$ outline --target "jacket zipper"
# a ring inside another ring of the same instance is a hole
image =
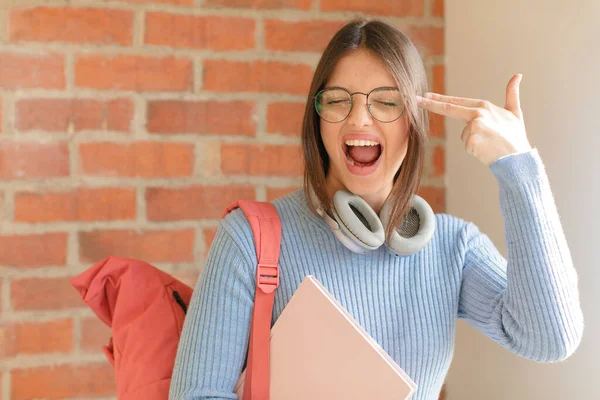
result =
[[[177,303],[182,309],[185,315],[186,313],[187,315],[187,307],[184,302],[177,290],[173,290],[173,295]]]
[[[187,307],[180,294],[171,286],[169,286],[169,290],[170,290],[175,301],[176,305],[171,302],[172,311],[173,311],[176,323],[177,333],[180,337],[182,330],[183,326],[185,317],[187,313]]]

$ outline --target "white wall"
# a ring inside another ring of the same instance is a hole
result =
[[[547,170],[558,209],[579,276],[581,300],[586,324],[582,344],[574,355],[563,363],[543,364],[522,359],[497,345],[463,321],[459,321],[454,359],[448,378],[449,400],[542,399],[600,399],[600,306],[599,229],[600,215],[600,83],[600,0],[579,0],[572,2],[556,0],[536,1],[506,0],[502,1],[456,0],[446,2],[446,57],[447,65],[446,90],[449,95],[487,99],[500,106],[504,106],[506,85],[513,73],[524,73],[521,85],[521,102],[530,143],[538,148]],[[506,249],[496,179],[489,169],[465,152],[460,135],[465,123],[447,119],[447,188],[448,212],[474,222],[488,235],[506,258]]]

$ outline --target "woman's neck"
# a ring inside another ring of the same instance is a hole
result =
[[[391,190],[392,186],[391,187],[370,193],[354,193],[367,202],[372,209],[379,215],[381,209]],[[328,176],[326,179],[326,187],[328,199],[332,201],[334,194],[339,190],[346,190],[352,192],[348,189],[338,180],[330,179]]]

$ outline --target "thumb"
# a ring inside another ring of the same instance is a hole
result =
[[[512,77],[507,86],[506,91],[506,98],[505,109],[509,110],[516,116],[521,119],[523,117],[520,105],[519,89],[520,83],[522,79],[522,74],[517,74]]]

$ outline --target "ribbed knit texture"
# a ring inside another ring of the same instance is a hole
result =
[[[422,250],[410,256],[396,256],[384,246],[365,255],[354,254],[339,242],[322,219],[311,213],[301,189],[274,202],[283,223],[280,263],[281,281],[276,293],[273,312],[274,323],[305,276],[312,274],[326,287],[397,363],[419,385],[414,400],[437,399],[452,359],[457,318],[463,318],[486,335],[515,354],[541,362],[560,361],[574,352],[581,340],[583,321],[579,300],[577,277],[542,160],[535,148],[530,151],[501,158],[489,166],[499,185],[501,211],[504,219],[508,262],[498,251],[487,235],[480,232],[474,223],[443,213],[436,214],[436,231],[430,243]],[[198,281],[185,322],[176,361],[169,399],[236,399],[233,388],[245,365],[255,289],[256,256],[251,228],[239,208],[221,221],[202,273]]]

